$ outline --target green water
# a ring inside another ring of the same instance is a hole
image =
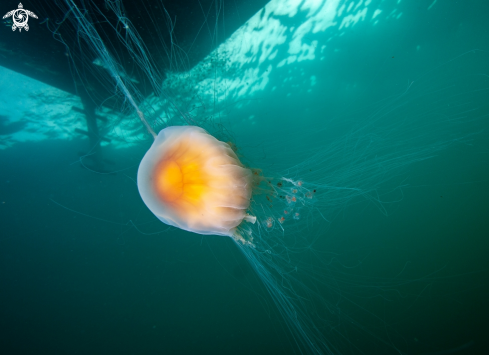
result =
[[[248,32],[238,33],[227,49],[230,61],[240,65],[219,68],[219,77],[228,78],[215,90],[216,74],[190,101],[185,85],[199,79],[175,76],[180,89],[172,92],[178,105],[203,104],[195,119],[219,135],[224,131],[201,122],[208,115],[219,118],[246,163],[276,175],[300,179],[318,187],[318,199],[299,222],[289,221],[274,261],[278,271],[291,276],[296,305],[304,300],[303,317],[315,321],[322,341],[328,341],[334,354],[477,354],[489,350],[486,337],[489,215],[489,148],[487,139],[489,72],[487,5],[484,1],[380,2],[346,4],[340,16],[341,2],[328,1],[337,15],[326,29],[313,31],[326,18],[304,5],[293,15],[263,10],[249,28],[262,28],[252,37],[255,42],[265,41],[278,51],[249,51],[250,62],[239,55]],[[139,128],[128,128],[108,115],[127,135],[107,130],[113,142],[102,147],[105,170],[116,174],[98,174],[81,166],[78,152],[87,152],[88,140],[73,134],[63,115],[15,118],[11,105],[19,97],[6,87],[14,83],[4,74],[0,96],[3,111],[0,136],[6,147],[0,151],[0,262],[0,337],[6,354],[289,354],[300,353],[275,303],[232,239],[215,236],[202,236],[166,227],[153,216],[140,199],[135,181],[138,163],[152,142]],[[33,133],[52,124],[61,127],[39,139]],[[293,40],[301,34],[302,52],[294,52]],[[287,30],[279,37],[280,26],[267,33],[275,20]],[[282,245],[294,252],[285,261]],[[40,101],[47,110],[56,111],[54,104]],[[300,32],[300,26],[312,18],[311,26]],[[3,25],[2,36],[12,36],[11,30]],[[128,116],[127,121],[138,127],[138,121]]]

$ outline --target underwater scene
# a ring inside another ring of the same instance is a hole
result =
[[[55,0],[19,3],[7,0],[0,4],[3,19],[0,29],[0,331],[1,354],[461,354],[488,354],[489,234],[489,2],[483,0],[249,0]]]

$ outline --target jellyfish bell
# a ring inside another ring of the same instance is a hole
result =
[[[194,126],[172,126],[161,130],[139,165],[137,180],[139,192],[144,202],[154,215],[164,223],[181,229],[200,234],[229,236],[243,243],[251,243],[251,236],[242,235],[238,227],[243,223],[255,223],[256,217],[247,214],[250,202],[254,177],[251,169],[243,166],[235,153],[227,143],[221,142],[201,128]]]

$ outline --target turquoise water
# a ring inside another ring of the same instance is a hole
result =
[[[73,130],[84,126],[84,118],[72,113],[71,106],[82,107],[79,99],[2,69],[1,189],[2,329],[10,353],[168,353],[259,354],[312,352],[316,345],[323,353],[368,354],[476,353],[486,351],[488,196],[487,96],[489,87],[487,4],[475,1],[460,3],[386,1],[305,3],[271,2],[212,53],[189,71],[167,72],[159,77],[148,65],[143,68],[155,81],[155,96],[137,95],[139,88],[123,81],[156,130],[168,124],[182,124],[182,113],[220,138],[233,141],[243,162],[272,176],[302,180],[319,191],[313,204],[302,210],[300,221],[288,220],[281,229],[257,238],[255,251],[236,244],[230,238],[198,235],[164,227],[146,208],[139,197],[135,180],[138,163],[152,142],[138,123],[132,104],[113,103],[96,111],[108,121],[99,128],[112,142],[102,143],[103,173],[93,172],[93,146]],[[271,280],[278,280],[276,292],[289,298],[299,314],[299,320],[282,317],[281,303],[266,290]],[[91,69],[107,78],[107,92],[126,97],[104,69]],[[272,276],[260,274],[258,265],[266,265]],[[282,211],[276,206],[270,213],[277,219]],[[144,70],[136,71],[141,81]]]

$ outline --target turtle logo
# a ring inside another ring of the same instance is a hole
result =
[[[12,31],[14,31],[18,28],[20,33],[22,28],[23,28],[27,31],[29,30],[28,21],[29,16],[30,16],[37,19],[39,17],[32,12],[28,10],[23,9],[23,4],[19,2],[18,9],[10,11],[5,16],[4,14],[3,19],[5,19],[8,17],[12,17],[13,22],[12,27]]]

